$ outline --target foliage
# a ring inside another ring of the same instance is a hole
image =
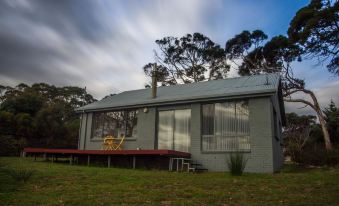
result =
[[[184,83],[189,83],[203,81],[207,80],[225,78],[230,66],[225,63],[224,49],[202,34],[198,33],[188,34],[180,38],[174,37],[165,37],[159,40],[155,40],[160,50],[160,56],[156,52],[155,57],[158,64],[157,69],[157,80],[163,84],[161,85],[170,85]],[[148,63],[143,68],[146,75],[152,76],[155,64],[156,63]]]
[[[297,163],[306,166],[328,166],[333,167],[339,164],[339,148],[334,147],[334,149],[330,151],[326,151],[324,147],[323,143],[318,142],[314,142],[310,143],[306,144],[300,153],[296,162]]]
[[[11,168],[9,169],[5,169],[5,172],[16,181],[21,182],[26,182],[31,178],[34,173],[34,170],[29,169],[25,168]]]
[[[4,96],[5,100],[1,103],[1,110],[10,112],[13,114],[23,113],[27,113],[30,115],[34,115],[42,108],[44,100],[42,96],[36,95],[37,94],[30,91],[25,92],[19,90],[19,92],[14,94],[13,96],[13,93],[8,93]]]
[[[3,149],[0,155],[17,155],[24,146],[41,147],[51,147],[76,148],[77,144],[77,138],[79,126],[79,118],[73,109],[91,103],[96,100],[82,88],[69,86],[63,87],[58,87],[43,83],[38,83],[31,86],[24,84],[20,84],[13,88],[6,86],[1,86],[0,113],[0,143]]]
[[[301,163],[302,159],[302,153],[305,146],[311,141],[310,138],[311,128],[315,123],[315,116],[307,115],[298,116],[297,114],[293,113],[288,113],[290,114],[286,114],[287,125],[286,126],[283,133],[284,139],[284,143],[286,150],[286,155],[290,156],[292,161],[296,162]]]
[[[14,126],[14,115],[12,113],[5,111],[1,111],[0,109],[0,130],[1,134],[6,135],[13,134],[15,130]]]
[[[335,75],[339,75],[339,58],[338,54],[339,50],[339,39],[338,35],[339,31],[339,23],[338,25],[339,17],[339,2],[337,1],[332,2],[331,0],[312,0],[308,5],[300,9],[292,19],[288,31],[289,37],[293,43],[300,45],[303,49],[303,53],[312,57],[317,57],[321,61],[330,59],[329,63],[327,66],[330,72],[334,73]]]
[[[0,152],[0,156],[19,155],[22,150],[27,144],[27,143],[26,139],[22,138],[17,139],[12,136],[6,135],[0,135],[0,148],[1,148]]]
[[[335,104],[331,99],[331,101],[328,107],[324,109],[325,118],[328,130],[329,130],[330,138],[331,136],[332,141],[338,144],[339,144],[339,108],[337,108]]]
[[[235,154],[230,154],[228,159],[227,161],[227,165],[229,170],[233,176],[240,176],[242,175],[246,165],[247,161],[245,158],[243,153],[233,153]]]
[[[305,83],[303,79],[298,78],[293,75],[294,72],[292,66],[291,66],[293,62],[301,60],[302,51],[301,47],[293,43],[286,37],[281,35],[273,37],[270,41],[265,41],[268,37],[261,31],[256,30],[252,32],[244,31],[227,41],[225,48],[228,59],[230,59],[240,75],[249,75],[267,73],[279,73],[282,78],[282,88],[284,100],[288,102],[299,102],[313,109],[316,113],[320,123],[326,148],[327,150],[331,150],[332,146],[323,113],[316,97],[314,93],[305,87]],[[294,94],[303,94],[308,96],[310,100],[294,98]]]
[[[336,148],[331,151],[326,151],[324,148],[324,144],[320,126],[316,122],[315,116],[309,115],[303,115],[299,116],[294,113],[286,113],[287,124],[285,128],[283,133],[284,139],[285,155],[291,157],[291,160],[297,163],[305,165],[313,165],[320,166],[327,165],[332,166],[338,164],[339,162],[338,148]]]

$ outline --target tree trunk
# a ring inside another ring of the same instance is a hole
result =
[[[319,120],[319,122],[321,126],[326,150],[328,151],[332,150],[332,146],[325,119],[319,104],[315,95],[312,91],[304,89],[303,90],[299,90],[307,94],[312,98],[313,104],[311,102],[301,99],[287,99],[284,101],[291,102],[298,102],[303,103],[311,107],[316,113]]]
[[[320,124],[322,129],[324,139],[326,150],[328,151],[332,150],[332,145],[330,139],[330,138],[326,124],[326,122],[324,118],[323,114],[320,108],[318,107],[317,109],[316,107],[316,111],[319,121]]]
[[[326,124],[326,122],[323,114],[319,104],[315,95],[312,91],[308,91],[307,89],[306,93],[308,93],[311,97],[314,103],[315,109],[316,112],[322,129],[325,145],[327,151],[333,150],[332,149],[332,145],[330,139],[330,138]]]

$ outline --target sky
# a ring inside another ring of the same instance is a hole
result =
[[[167,36],[181,37],[188,33],[201,32],[223,47],[228,39],[244,30],[262,29],[270,38],[279,34],[285,35],[290,21],[298,9],[308,4],[308,1],[300,0],[260,0],[256,1],[250,0],[139,0],[46,0],[0,0],[0,85],[14,86],[20,83],[30,84],[39,82],[43,82],[60,86],[73,86],[86,87],[87,91],[98,99],[110,94],[128,90],[144,88],[144,85],[150,81],[144,74],[142,68],[146,64],[154,61],[155,40]],[[300,78],[305,79],[307,87],[315,91],[322,107],[327,106],[331,98],[339,106],[339,97],[337,89],[339,85],[339,78],[335,77],[326,70],[324,65],[318,65],[311,59],[295,65],[295,75]],[[295,111],[301,114],[307,114],[312,111],[308,108],[298,109],[303,105],[293,104],[286,104],[287,111]],[[236,71],[231,71],[230,76],[236,75]]]

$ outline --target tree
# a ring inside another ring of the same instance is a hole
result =
[[[54,147],[60,144],[61,140],[66,136],[66,129],[64,125],[63,116],[64,118],[64,113],[63,106],[61,105],[55,104],[44,108],[39,111],[36,116],[35,121],[35,125],[39,125],[38,134],[38,135],[42,141],[42,143],[48,147]]]
[[[193,35],[189,34],[180,38],[174,37],[165,37],[162,39],[155,41],[161,52],[159,56],[156,52],[155,56],[157,63],[157,75],[158,81],[162,83],[162,85],[168,85],[197,82],[208,80],[225,78],[227,73],[229,70],[229,65],[225,63],[224,49],[222,48],[207,37],[199,33],[194,33]],[[155,63],[148,63],[143,68],[146,75],[151,76],[153,67],[154,67]]]
[[[35,130],[34,120],[30,114],[26,113],[20,113],[15,116],[15,134],[17,138],[31,139],[33,136],[34,138]]]
[[[26,141],[28,146],[51,147],[68,147],[66,148],[76,147],[79,127],[79,117],[73,109],[96,101],[92,96],[86,92],[86,89],[72,86],[58,87],[44,83],[37,83],[30,86],[22,83],[14,87],[2,86],[0,88],[1,97],[0,106],[0,141],[2,145],[10,150],[13,148],[18,151]]]
[[[234,69],[238,70],[240,75],[246,75],[252,72],[254,74],[262,72],[262,68],[266,72],[271,72],[271,70],[267,70],[259,64],[262,62],[256,60],[262,55],[262,51],[263,47],[260,45],[269,37],[265,33],[260,30],[256,30],[252,32],[246,30],[236,35],[235,34],[234,38],[229,39],[226,43],[225,50],[226,56],[226,60],[231,61]],[[250,69],[254,66],[256,66],[255,70]],[[242,62],[248,62],[243,64]],[[250,53],[250,49],[252,52]]]
[[[311,115],[305,115],[299,116],[295,113],[288,113],[287,115],[286,113],[287,124],[285,128],[283,133],[284,139],[284,143],[286,150],[287,154],[290,155],[292,160],[297,162],[301,162],[301,158],[303,150],[306,145],[309,141],[310,140],[311,128],[315,123],[315,121],[316,117]]]
[[[4,101],[2,103],[0,108],[1,110],[10,112],[14,114],[23,113],[27,113],[33,116],[42,108],[45,101],[45,99],[41,96],[36,93],[28,91],[26,92],[19,90],[11,90],[13,91],[6,92]]]
[[[308,5],[300,9],[291,21],[288,31],[288,35],[290,40],[303,48],[303,53],[311,57],[317,57],[322,62],[329,59],[329,63],[327,66],[329,71],[339,76],[339,58],[338,54],[339,50],[339,13],[339,0],[333,3],[329,0],[312,0]]]
[[[225,48],[227,58],[234,63],[235,67],[240,75],[248,75],[278,72],[282,77],[282,85],[284,100],[288,102],[297,102],[302,103],[312,108],[316,113],[322,128],[326,149],[331,150],[332,146],[326,125],[326,122],[322,111],[315,95],[311,90],[306,89],[304,80],[296,78],[293,74],[293,70],[291,63],[295,61],[300,61],[300,55],[302,54],[302,50],[299,46],[294,44],[286,37],[281,35],[274,37],[268,41],[264,41],[268,36],[261,31],[257,30],[253,32],[244,31],[227,41]],[[302,99],[296,99],[291,96],[297,93],[302,93],[310,97],[310,100]]]
[[[331,138],[333,142],[339,142],[339,108],[337,108],[335,104],[331,99],[331,101],[328,107],[324,109],[325,118],[326,122],[329,132]]]
[[[13,135],[15,133],[15,129],[14,126],[15,125],[14,116],[12,113],[5,111],[0,111],[0,135]]]

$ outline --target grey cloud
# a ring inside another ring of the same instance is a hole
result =
[[[145,77],[141,69],[144,64],[154,60],[152,51],[156,46],[153,40],[166,36],[181,36],[187,33],[201,32],[218,41],[223,47],[225,35],[229,37],[243,29],[262,28],[269,28],[274,21],[266,17],[275,11],[270,11],[264,2],[249,3],[249,5],[235,1],[207,0],[187,0],[153,1],[149,0],[133,1],[118,0],[114,1],[105,0],[3,0],[0,3],[0,84],[13,86],[22,82],[27,83],[44,82],[59,85],[74,85],[87,88],[89,92],[97,98],[101,98],[110,93],[115,93],[127,90],[142,88],[149,79]],[[326,99],[331,94],[327,93],[319,99]]]
[[[130,89],[142,88],[146,80],[141,69],[143,65],[152,60],[154,43],[154,39],[167,35],[182,35],[195,29],[202,18],[201,14],[209,7],[205,1],[184,1],[174,1],[170,3],[164,2],[142,1],[135,3],[120,1],[60,0],[37,0],[33,1],[21,0],[5,0],[0,2],[0,84],[8,84],[12,86],[20,82],[30,83],[39,82],[45,82],[58,85],[65,85],[69,84],[87,87],[89,91],[99,98],[111,93],[119,92]],[[176,10],[181,11],[175,17],[171,18]],[[170,19],[175,20],[175,22],[168,21]]]

